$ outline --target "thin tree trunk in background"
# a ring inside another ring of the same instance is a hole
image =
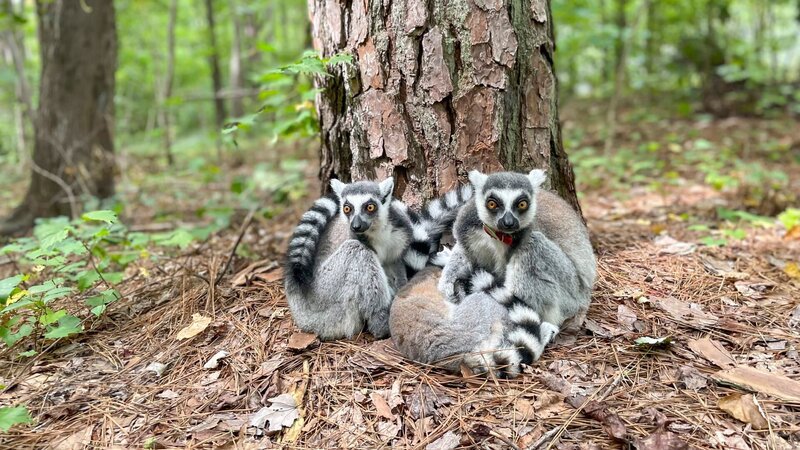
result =
[[[242,22],[237,7],[237,2],[234,0],[230,0],[230,8],[233,25],[233,36],[231,48],[231,53],[229,65],[229,79],[230,89],[234,92],[238,92],[244,87],[242,48]],[[240,117],[244,115],[243,97],[236,96],[231,99],[232,114],[236,117]]]
[[[657,14],[659,2],[656,0],[646,0],[645,6],[646,14],[646,22],[645,27],[646,31],[645,44],[645,69],[648,76],[652,76],[655,72],[656,49],[657,41],[656,36],[658,32],[658,23]]]
[[[0,33],[0,40],[5,48],[4,53],[8,63],[14,67],[15,73],[15,95],[16,103],[14,107],[15,128],[17,153],[20,169],[24,169],[28,158],[28,135],[26,124],[33,124],[33,110],[30,87],[26,76],[25,69],[26,52],[23,37],[16,27],[12,26]],[[12,0],[0,0],[4,12],[9,16],[20,14],[14,10],[14,6]],[[23,9],[24,4],[20,4]]]
[[[209,57],[209,62],[212,74],[212,82],[215,99],[215,123],[218,129],[221,129],[227,116],[225,108],[224,99],[219,96],[222,89],[222,77],[219,62],[219,55],[216,36],[215,22],[213,4],[213,0],[205,0],[206,17],[207,21],[210,52]]]
[[[606,120],[607,124],[606,129],[607,134],[604,145],[604,153],[608,154],[614,144],[615,136],[617,125],[617,111],[625,80],[625,63],[627,46],[625,36],[627,29],[627,20],[625,9],[627,0],[617,0],[617,7],[615,24],[616,24],[618,36],[615,45],[614,87],[609,106]]]
[[[175,49],[175,29],[177,17],[177,0],[170,0],[167,36],[167,68],[160,101],[160,106],[159,110],[161,117],[161,123],[164,130],[164,144],[167,160],[170,167],[174,165],[174,157],[172,151],[171,120],[169,108],[167,104],[172,93],[174,79]]]
[[[548,0],[495,0],[484,2],[461,0],[413,0],[389,2],[314,0],[309,2],[315,48],[327,56],[346,51],[356,55],[355,65],[340,64],[332,69],[332,76],[316,81],[323,90],[317,99],[321,132],[321,179],[325,182],[334,177],[347,181],[395,176],[396,194],[413,205],[453,188],[472,168],[487,171],[547,168],[551,187],[578,209],[573,172],[562,146],[558,117],[557,82],[553,65],[553,24]]]
[[[35,218],[59,215],[77,215],[78,201],[87,196],[106,198],[114,193],[113,127],[115,74],[117,55],[117,39],[113,3],[105,0],[40,0],[36,2],[39,21],[39,35],[42,66],[38,109],[36,113],[34,153],[31,163],[32,175],[29,187],[22,202],[12,213],[11,217],[0,225],[0,233],[7,234],[18,233],[32,227]]]

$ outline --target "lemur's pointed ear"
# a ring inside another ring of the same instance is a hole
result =
[[[394,189],[394,180],[392,176],[383,181],[379,183],[379,187],[384,204],[390,199]]]
[[[336,194],[339,198],[341,201],[342,193],[343,189],[345,188],[345,184],[340,181],[341,180],[335,179],[331,179],[330,182],[331,187]]]
[[[468,177],[470,182],[473,186],[475,194],[482,191],[483,186],[488,176],[484,174],[477,170],[469,171]]]
[[[529,172],[528,177],[533,188],[536,189],[540,187],[545,181],[547,177],[545,171],[539,169],[535,169]]]

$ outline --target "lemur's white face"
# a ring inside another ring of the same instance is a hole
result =
[[[511,234],[531,226],[535,217],[536,207],[536,192],[546,177],[542,170],[533,170],[527,175],[509,172],[504,172],[486,175],[477,171],[470,172],[469,178],[476,191],[475,200],[479,218],[488,227],[502,232]]]
[[[392,200],[393,178],[389,178],[379,184],[372,182],[360,182],[345,184],[337,180],[331,180],[331,185],[340,200],[341,212],[347,219],[352,233],[356,235],[370,234],[380,230],[383,224],[387,223],[390,205]]]

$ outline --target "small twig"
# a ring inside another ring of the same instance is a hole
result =
[[[511,448],[515,450],[521,450],[514,442],[505,437],[498,433],[493,430],[490,430],[490,435],[502,441],[506,444]]]
[[[245,233],[252,221],[255,211],[255,206],[249,210],[249,211],[245,219],[240,228],[238,236],[236,241],[229,254],[225,264],[222,269],[218,274],[215,280],[213,285],[216,286],[220,282],[222,278],[229,268],[236,251],[242,240]]]
[[[558,434],[561,429],[561,426],[557,426],[544,434],[535,442],[531,446],[527,447],[527,450],[536,450],[555,435]]]

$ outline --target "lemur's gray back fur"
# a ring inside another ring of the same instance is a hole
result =
[[[285,273],[285,285],[288,302],[299,328],[317,333],[323,340],[350,337],[359,332],[365,325],[375,336],[382,337],[388,333],[388,309],[395,291],[405,283],[408,277],[424,267],[438,247],[442,232],[454,220],[455,212],[469,197],[471,190],[463,189],[448,195],[455,200],[428,204],[420,215],[410,210],[401,202],[392,198],[393,178],[379,183],[364,181],[347,184],[332,179],[333,193],[314,202],[310,210],[304,214],[289,243]]]
[[[484,348],[492,348],[498,340],[503,344],[485,358],[485,368],[492,370],[506,365],[503,375],[516,376],[521,363],[529,364],[539,358],[545,347],[561,327],[579,326],[585,317],[596,272],[596,264],[587,231],[581,219],[570,206],[556,195],[538,189],[545,178],[543,171],[535,170],[528,175],[506,172],[487,175],[472,171],[469,178],[475,189],[474,202],[462,208],[456,221],[454,233],[458,242],[438,284],[447,299],[456,303],[472,292],[485,292],[508,309],[508,323],[501,340],[496,335]],[[506,226],[508,234],[499,230]]]

